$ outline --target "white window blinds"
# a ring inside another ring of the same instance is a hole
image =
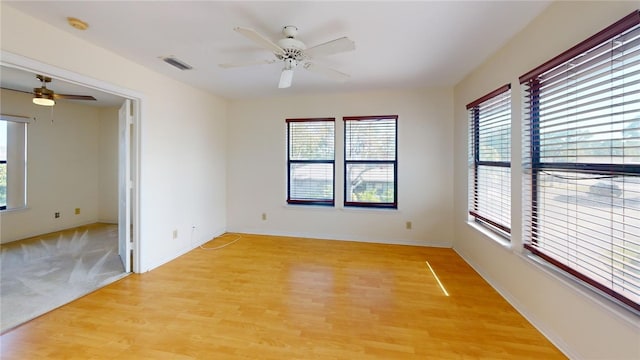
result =
[[[288,193],[287,200],[288,204],[334,205],[334,158],[335,118],[323,118],[321,119],[287,119],[288,147]]]
[[[345,131],[345,206],[397,208],[397,115],[380,116],[344,117]]]
[[[486,226],[502,235],[509,236],[511,223],[511,170],[510,140],[511,132],[511,105],[510,86],[506,85],[467,105],[469,116],[469,213],[475,221]]]
[[[525,167],[527,171],[524,186],[528,204],[524,218],[525,246],[535,255],[631,307],[640,310],[640,29],[640,17],[637,11],[520,78],[525,88]]]

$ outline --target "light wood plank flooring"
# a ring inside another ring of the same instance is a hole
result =
[[[432,248],[250,235],[228,234],[204,246],[215,247],[242,237],[237,242],[218,250],[197,249],[151,272],[129,276],[2,335],[0,355],[1,359],[101,359],[105,358],[136,359],[451,359],[472,358],[495,359],[543,359],[566,358],[520,315],[451,249]],[[446,296],[428,267],[427,260],[450,295]]]

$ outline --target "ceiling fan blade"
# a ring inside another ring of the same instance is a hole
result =
[[[343,73],[339,71],[309,62],[305,63],[304,68],[309,71],[324,75],[334,80],[338,81],[343,82],[349,79],[350,75]]]
[[[55,92],[53,96],[57,101],[57,99],[76,100],[91,100],[95,101],[96,99],[92,96],[84,95],[80,95],[60,94],[55,94]]]
[[[270,64],[274,63],[278,60],[275,59],[271,59],[273,60],[266,60],[248,61],[231,63],[219,64],[220,67],[225,68],[230,68],[241,67],[257,65]]]
[[[26,91],[14,89],[4,87],[0,87],[1,89],[6,90],[18,92],[29,94],[33,95],[34,93],[30,91]]]
[[[342,37],[307,49],[304,52],[307,57],[312,58],[330,55],[342,52],[352,51],[355,50],[355,42],[351,40],[346,37]]]
[[[293,74],[293,70],[291,69],[283,69],[281,75],[278,88],[288,88],[291,86],[292,82]]]
[[[234,28],[234,30],[239,33],[243,35],[258,45],[271,51],[277,54],[284,55],[284,50],[278,45],[264,36],[254,30],[250,28],[238,27]]]

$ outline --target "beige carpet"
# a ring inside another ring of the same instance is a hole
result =
[[[118,226],[111,224],[95,224],[2,245],[1,249],[0,284],[0,333],[5,331],[67,303],[126,275],[118,254]]]

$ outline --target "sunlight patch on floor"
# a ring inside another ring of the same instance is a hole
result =
[[[426,263],[433,276],[439,285],[445,296],[449,297],[449,294],[444,286],[433,269],[428,261],[426,261]]]

